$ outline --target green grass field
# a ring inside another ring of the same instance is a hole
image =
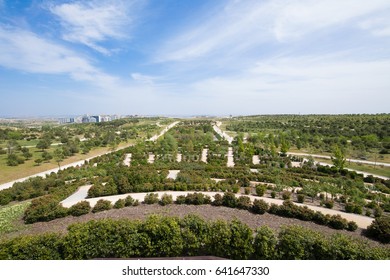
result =
[[[24,212],[30,203],[31,202],[24,202],[22,203],[16,204],[8,206],[2,207],[0,209],[0,235],[3,234],[18,230],[20,229],[20,226],[17,226],[15,222],[22,218]]]

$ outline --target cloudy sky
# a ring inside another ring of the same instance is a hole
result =
[[[237,115],[285,113],[390,113],[390,0],[384,0],[202,0],[109,0],[75,1],[34,0],[30,1],[0,0],[0,116],[64,115],[77,114],[140,114],[197,115],[201,114],[222,115],[230,114]]]

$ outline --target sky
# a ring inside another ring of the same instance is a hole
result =
[[[41,0],[0,0],[0,116],[45,116],[93,114],[154,115],[225,115],[284,114],[390,113],[390,0],[190,0],[91,0],[75,1]]]

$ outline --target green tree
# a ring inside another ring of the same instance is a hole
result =
[[[54,152],[54,156],[56,163],[57,161],[58,167],[60,170],[60,163],[64,160],[64,156],[63,151],[59,148],[57,148]]]
[[[335,146],[333,149],[333,155],[331,158],[334,165],[338,170],[340,170],[344,169],[345,163],[346,163],[346,159],[344,153],[340,148],[339,146]]]

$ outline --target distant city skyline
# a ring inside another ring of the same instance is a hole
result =
[[[197,1],[157,0],[38,0],[22,1],[0,0],[0,116],[10,117],[80,115],[90,112],[94,114],[191,116],[203,115],[315,114],[390,113],[390,0],[290,0],[237,1],[233,0]]]

